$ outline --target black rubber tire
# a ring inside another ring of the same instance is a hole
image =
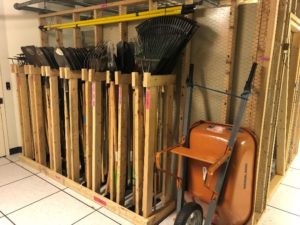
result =
[[[195,203],[196,202],[191,202],[184,205],[181,210],[177,215],[174,225],[185,225],[188,219],[193,212],[197,210],[200,210],[202,219],[201,223],[198,225],[202,225],[203,221],[203,213],[202,209],[200,205]]]

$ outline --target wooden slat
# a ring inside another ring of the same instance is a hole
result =
[[[106,73],[102,72],[92,72],[94,73],[89,73],[88,76],[88,80],[91,82],[95,81],[98,82],[105,81],[106,79]]]
[[[52,128],[51,115],[50,104],[51,106],[50,99],[50,94],[49,81],[49,77],[46,77],[45,79],[45,83],[43,86],[44,90],[44,94],[45,96],[43,100],[44,102],[44,106],[46,109],[46,120],[45,118],[47,129],[47,134],[46,134],[48,146],[49,148],[49,155],[53,156],[53,148],[52,143],[53,145],[52,139],[53,141],[52,134]],[[53,160],[50,160],[50,168],[53,169]],[[51,157],[50,157],[51,159],[53,158]]]
[[[288,68],[285,69],[288,70],[284,73],[283,78],[281,90],[282,90],[280,103],[278,117],[277,132],[276,130],[277,140],[277,148],[276,146],[277,153],[276,158],[277,156],[276,163],[276,173],[279,175],[284,175],[286,170],[286,160],[287,148],[286,150],[287,144],[287,113],[288,87],[288,77],[289,75]]]
[[[164,108],[163,135],[163,148],[165,149],[173,145],[173,101],[174,89],[174,85],[170,85],[165,87],[164,100]],[[171,184],[170,186],[171,179],[170,175],[166,174],[164,174],[163,179],[163,191],[162,189],[163,195],[163,202],[164,204],[170,201],[171,197]],[[170,153],[166,153],[165,155],[164,153],[163,164],[163,169],[167,171],[171,171],[171,155]]]
[[[111,200],[115,200],[116,195],[115,184],[116,186],[115,179],[115,158],[117,147],[117,131],[116,110],[116,102],[115,83],[112,81],[110,81],[109,92],[108,94],[109,96],[108,102],[109,106],[109,136],[109,141],[108,145],[109,149],[109,186],[110,198]],[[106,81],[108,82],[110,79],[109,80],[110,74],[110,72],[107,72],[107,77]]]
[[[134,100],[133,105],[134,113],[133,111],[134,127],[134,164],[135,186],[135,209],[136,213],[140,214],[142,210],[142,204],[143,182],[143,176],[144,154],[144,139],[145,135],[144,124],[144,104],[143,97],[142,76],[137,73],[132,73],[132,82],[134,86]]]
[[[185,106],[186,90],[186,81],[188,77],[190,63],[191,51],[191,43],[188,43],[184,51],[182,62],[181,74],[180,83],[180,87],[179,109],[179,113],[178,132],[178,141],[181,142],[182,136],[183,125],[184,113]],[[185,4],[192,4],[193,2],[193,0],[185,0]],[[186,16],[191,19],[192,17],[192,15]]]
[[[49,43],[47,31],[41,30],[40,31],[40,43],[42,47],[44,47],[48,46]],[[40,18],[39,21],[41,26],[46,25],[46,19],[44,18]]]
[[[258,168],[256,178],[254,202],[255,206],[255,212],[260,213],[262,212],[265,206],[266,194],[266,186],[264,184],[269,181],[269,177],[267,165],[271,165],[266,161],[272,158],[269,150],[265,150],[268,148],[269,132],[270,127],[269,122],[265,119],[272,116],[265,114],[266,110],[271,104],[267,104],[266,98],[269,87],[270,76],[271,72],[272,58],[274,46],[275,34],[278,8],[279,2],[278,0],[274,1],[267,0],[259,3],[257,17],[257,41],[254,46],[255,50],[254,57],[259,63],[263,57],[268,59],[263,61],[258,66],[256,78],[254,82],[254,87],[260,89],[259,97],[257,101],[256,111],[250,114],[255,117],[256,127],[251,126],[259,137],[258,139],[260,140],[257,161],[258,159]],[[249,104],[253,104],[250,100]],[[252,99],[256,99],[253,96]],[[254,116],[259,115],[261,116]]]
[[[63,47],[63,31],[60,29],[56,29],[55,31],[56,43],[56,47]],[[55,18],[55,23],[58,24],[62,22],[61,18],[62,17],[58,16],[53,17]]]
[[[119,84],[118,95],[119,93],[118,100],[118,137],[117,160],[116,158],[117,163],[116,178],[117,182],[116,191],[116,203],[123,205],[125,201],[126,174],[127,157],[128,151],[127,146],[128,124],[129,98],[128,94],[129,92],[128,85],[124,84]],[[116,71],[116,76],[120,75],[120,73]]]
[[[224,80],[224,88],[227,93],[231,93],[232,91],[232,84],[234,68],[234,57],[235,53],[236,35],[237,27],[238,15],[237,4],[235,0],[231,0],[230,13],[228,32],[227,42],[226,63],[225,73]],[[229,118],[230,114],[230,105],[231,96],[225,95],[224,96],[222,102],[222,111],[221,115],[220,122],[224,123],[228,123]]]
[[[151,87],[146,89],[145,116],[145,139],[144,162],[144,173],[143,178],[144,176],[143,187],[143,197],[142,208],[144,217],[148,217],[152,214],[153,192],[153,179],[154,159],[155,145],[157,137],[156,138],[157,124],[157,111],[158,95],[158,91],[157,87]]]
[[[42,165],[46,165],[46,134],[44,120],[44,113],[42,99],[42,95],[41,78],[40,74],[34,74],[33,77],[34,100],[35,106],[35,120],[37,135],[37,144],[38,158],[38,162],[42,164]]]
[[[101,82],[93,82],[92,85],[92,107],[93,113],[92,128],[92,190],[96,192],[100,192],[101,179],[102,173],[101,162],[102,162],[103,140],[103,136],[102,103],[103,105],[102,98],[102,86]],[[93,70],[89,70],[89,72],[94,72]]]
[[[116,85],[123,84],[131,84],[132,80],[131,74],[122,74],[118,72],[118,73],[115,74],[115,83]]]
[[[29,94],[30,98],[29,103],[30,101],[30,103],[31,123],[33,135],[33,139],[34,157],[37,162],[39,162],[39,154],[37,146],[37,129],[35,121],[36,123],[35,117],[36,119],[35,112],[36,112],[35,107],[35,102],[34,98],[35,96],[33,92],[34,91],[33,76],[34,75],[28,75],[27,81],[28,81]]]
[[[69,92],[70,100],[69,104],[70,116],[70,147],[71,169],[71,175],[73,180],[75,181],[79,181],[79,175],[80,177],[79,170],[79,128],[78,101],[78,80],[76,79],[70,79],[69,82]]]
[[[103,26],[99,25],[98,25],[94,27],[94,45],[96,46],[103,41]],[[99,18],[103,17],[102,16],[102,11],[101,11],[97,9],[93,10],[93,15],[94,19]]]
[[[120,37],[122,41],[127,41],[128,39],[128,26],[126,22],[122,23],[119,23],[119,29]],[[127,8],[128,7],[120,5],[122,6],[119,6],[119,15],[122,15],[127,13]]]
[[[75,48],[79,48],[82,47],[81,40],[81,32],[79,27],[77,27],[73,29],[73,43]],[[75,13],[72,13],[73,22],[80,21],[80,15],[81,14],[73,12]]]
[[[67,176],[68,178],[72,179],[72,172],[71,153],[71,147],[70,128],[70,120],[69,97],[69,80],[64,80],[64,114],[65,132],[65,136],[66,154],[66,158]],[[62,71],[61,69],[60,71]]]
[[[168,206],[159,211],[154,215],[147,219],[143,217],[136,214],[130,210],[100,195],[77,183],[72,180],[67,178],[60,174],[44,166],[39,164],[28,158],[24,157],[20,157],[21,161],[32,167],[36,169],[55,180],[61,184],[73,190],[87,198],[95,202],[101,206],[105,206],[109,210],[113,212],[134,224],[139,225],[154,225],[159,223],[159,222],[173,211],[175,207],[175,203],[171,202]]]
[[[152,75],[148,73],[145,73],[144,75],[143,86],[146,87],[155,87],[167,85],[171,84],[175,84],[176,80],[176,76],[174,75],[159,75],[161,76],[156,75]]]
[[[92,122],[93,121],[92,116],[92,83],[88,81],[88,71],[83,69],[82,72],[85,82],[85,133],[86,136],[85,141],[85,158],[86,170],[85,169],[86,176],[87,186],[90,190],[92,187],[92,139],[93,141],[92,131],[93,127]]]
[[[23,141],[24,139],[23,148],[23,152],[24,156],[25,156],[32,159],[34,158],[34,154],[32,138],[32,128],[30,122],[29,100],[28,87],[26,76],[23,72],[18,74],[19,78],[19,85],[21,101],[21,108],[22,114],[21,112],[22,117],[23,129]]]
[[[50,91],[50,107],[51,113],[52,133],[52,145],[53,149],[52,152],[53,170],[59,173],[63,172],[62,171],[61,150],[61,146],[60,125],[60,115],[59,108],[60,110],[59,103],[58,82],[58,77],[51,76],[53,77],[49,77]]]

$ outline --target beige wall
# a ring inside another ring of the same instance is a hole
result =
[[[19,118],[17,97],[16,92],[16,84],[15,80],[11,75],[9,69],[9,62],[7,58],[15,55],[21,52],[20,47],[26,45],[39,45],[39,40],[38,19],[37,14],[22,11],[18,11],[13,8],[13,4],[19,1],[11,0],[4,0],[0,2],[0,43],[1,47],[0,54],[0,64],[2,79],[2,87],[4,96],[6,124],[8,137],[8,148],[20,147],[22,143],[21,138]],[[6,81],[11,83],[12,90],[6,90],[5,85]]]

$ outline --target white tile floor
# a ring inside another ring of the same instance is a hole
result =
[[[20,162],[16,156],[5,158],[0,158],[0,225],[67,225],[71,224],[82,225],[114,225],[118,224],[125,225],[131,225],[131,223],[93,202],[44,175]],[[278,189],[268,204],[267,208],[258,225],[300,225],[300,209],[299,205],[300,199],[300,156],[297,156],[280,185]],[[174,222],[174,213],[161,223],[161,225],[172,225]]]
[[[19,161],[17,156],[11,156],[6,158],[0,158],[0,225],[69,225],[73,224],[80,225],[132,225],[128,221],[109,211],[105,208],[67,188],[59,183],[31,168]]]
[[[258,224],[259,225],[300,225],[300,209],[299,205],[300,201],[300,155],[298,155],[292,163],[291,166],[287,172],[280,185],[276,191],[273,195],[271,199],[267,204],[267,207],[265,212],[262,216]]]

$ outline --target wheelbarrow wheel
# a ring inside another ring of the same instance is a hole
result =
[[[181,210],[178,214],[175,221],[174,225],[202,225],[203,221],[203,214],[201,206],[193,202],[191,202],[186,204],[185,204]]]

